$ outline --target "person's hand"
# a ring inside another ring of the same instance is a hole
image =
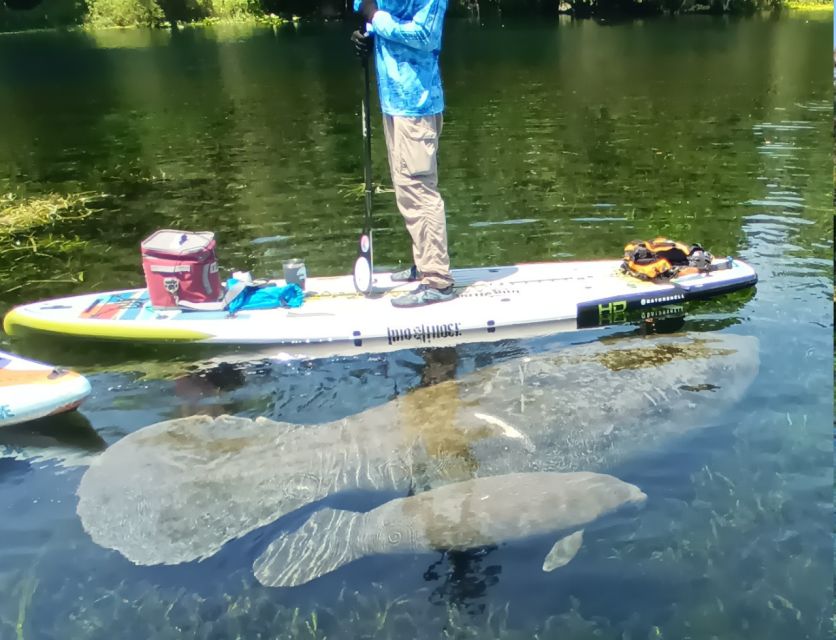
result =
[[[371,53],[373,46],[373,34],[365,34],[358,30],[355,30],[351,36],[351,42],[353,43],[356,55],[362,59],[367,58]]]
[[[360,13],[366,21],[366,22],[371,23],[374,15],[378,10],[377,0],[363,0],[360,9]]]

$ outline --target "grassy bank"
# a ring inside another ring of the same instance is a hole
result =
[[[296,18],[289,14],[281,16],[265,9],[258,0],[182,0],[178,3],[164,0],[151,0],[147,2],[137,2],[137,0],[88,0],[89,13],[84,19],[84,24],[91,27],[136,26],[167,27],[184,24],[197,25],[209,25],[223,23],[282,24]]]
[[[246,23],[279,24],[302,17],[316,20],[344,17],[353,3],[348,0],[26,0],[0,0],[0,31],[11,31],[63,27],[168,27],[185,24]],[[646,16],[655,14],[692,12],[697,5],[710,13],[743,13],[780,8],[811,11],[833,11],[832,3],[815,0],[614,0],[566,0],[559,2],[548,0],[451,0],[448,11],[449,16],[482,15],[554,16],[559,10],[581,17],[617,13],[624,15]]]
[[[832,2],[813,2],[801,0],[789,0],[785,3],[785,7],[790,10],[799,11],[812,11],[826,13],[834,12],[834,6]]]
[[[259,0],[44,0],[30,0],[37,5],[23,9],[13,9],[8,6],[9,0],[0,0],[0,31],[14,31],[51,28],[168,27],[186,24],[247,23],[280,24],[293,20],[294,16],[292,12],[275,13]]]

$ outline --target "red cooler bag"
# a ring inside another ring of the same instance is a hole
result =
[[[216,302],[221,299],[222,293],[215,252],[216,243],[213,232],[191,232],[166,229],[155,232],[141,243],[142,263],[151,304],[155,307],[177,307],[181,302],[194,303]]]

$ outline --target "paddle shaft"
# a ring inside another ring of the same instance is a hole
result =
[[[371,220],[373,187],[372,182],[370,104],[370,79],[369,56],[363,56],[362,63],[364,74],[364,91],[361,105],[364,148],[363,153],[365,189],[365,206],[364,227],[359,242],[358,256],[355,262],[353,277],[355,288],[358,292],[368,296],[373,292],[373,253]]]
[[[364,57],[362,62],[364,73],[364,94],[362,104],[363,130],[364,146],[363,152],[365,189],[365,230],[369,235],[370,240],[372,208],[372,197],[373,193],[372,178],[371,135],[370,104],[370,68],[369,57]]]

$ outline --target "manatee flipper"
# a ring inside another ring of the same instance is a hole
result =
[[[546,557],[542,566],[543,571],[549,572],[566,565],[573,559],[578,552],[582,544],[583,538],[583,529],[582,529],[560,539],[555,543]]]
[[[315,513],[304,525],[295,531],[279,535],[253,563],[254,575],[261,584],[272,587],[285,587],[301,585],[332,571],[364,555],[359,543],[359,534],[365,514],[328,508]]]

